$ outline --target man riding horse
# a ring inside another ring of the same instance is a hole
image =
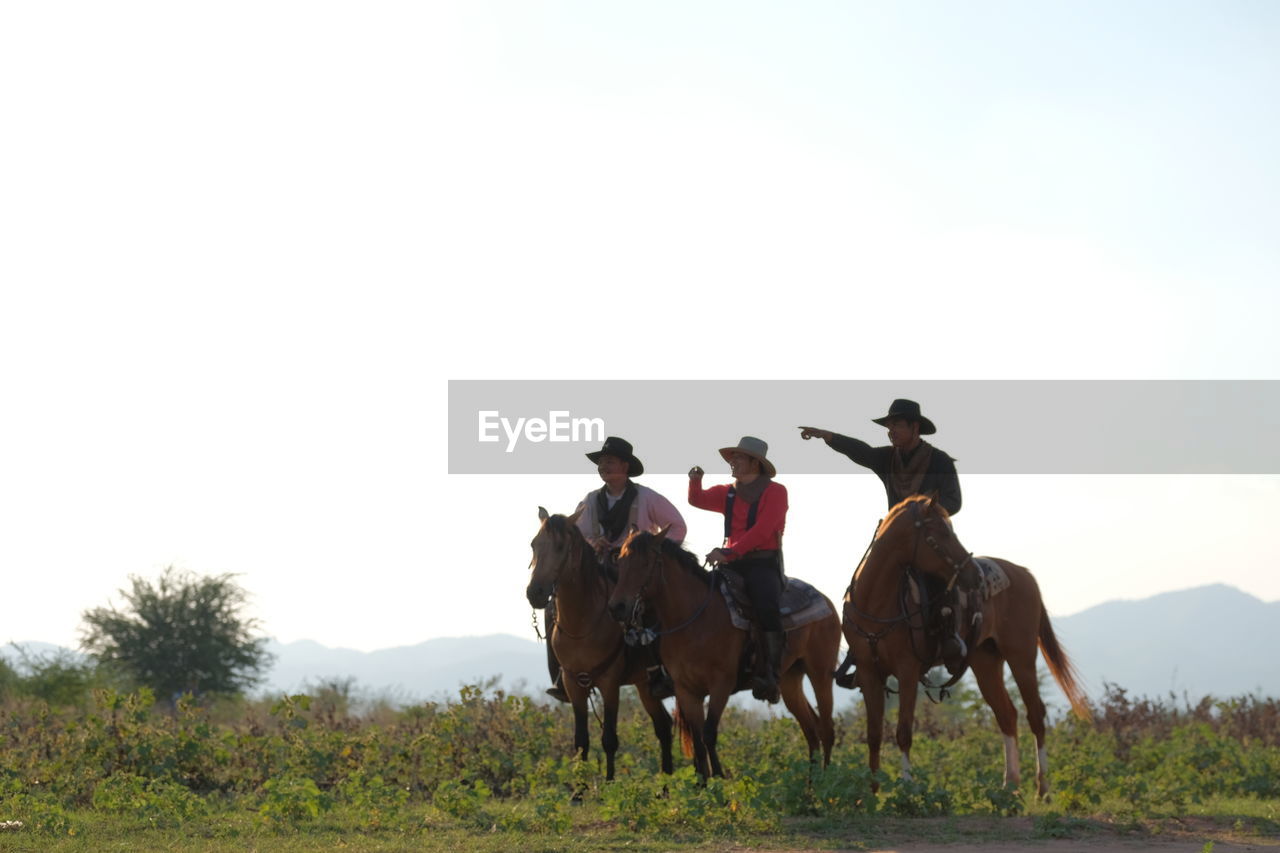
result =
[[[781,545],[788,505],[786,488],[773,480],[777,470],[766,457],[767,443],[757,438],[746,436],[734,447],[721,448],[719,452],[730,465],[734,483],[704,490],[701,483],[704,471],[696,465],[689,473],[689,503],[696,507],[724,514],[724,544],[707,555],[707,562],[741,574],[763,636],[763,654],[758,656],[752,687],[755,698],[776,702],[779,697],[778,680],[784,641],[780,609],[784,584]]]
[[[821,438],[833,449],[874,472],[883,483],[890,509],[909,496],[936,494],[938,502],[952,516],[961,509],[961,492],[953,457],[920,438],[937,432],[934,423],[922,414],[919,403],[906,399],[895,399],[884,417],[872,419],[873,423],[887,427],[890,445],[876,448],[858,439],[814,427],[800,427],[802,439]],[[948,670],[954,675],[963,669],[968,650],[964,642],[961,607],[952,607],[955,617],[955,631],[943,640],[942,654]]]
[[[603,566],[611,567],[617,551],[633,527],[643,531],[656,532],[668,526],[667,538],[678,544],[686,536],[686,525],[680,512],[670,501],[652,489],[632,482],[632,478],[643,475],[644,466],[634,453],[632,445],[624,439],[609,436],[600,450],[585,455],[594,464],[604,485],[588,494],[579,507],[577,526]],[[650,690],[658,700],[674,695],[672,683],[661,667],[655,644],[648,647],[653,658],[648,665]],[[569,701],[562,682],[561,667],[555,656],[551,643],[547,641],[548,664],[553,683],[547,694],[563,702]],[[555,616],[551,605],[545,613],[549,638]]]

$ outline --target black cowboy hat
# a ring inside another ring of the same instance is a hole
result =
[[[632,446],[627,440],[611,436],[606,438],[601,450],[585,454],[591,462],[598,463],[601,457],[605,455],[612,455],[629,463],[628,477],[635,477],[643,474],[644,468],[640,460],[634,455]]]
[[[880,418],[873,419],[873,423],[883,426],[887,426],[887,422],[893,419],[898,418],[919,422],[921,435],[927,435],[936,433],[936,428],[932,421],[922,415],[920,405],[915,401],[904,399],[895,399],[891,405],[888,414]]]

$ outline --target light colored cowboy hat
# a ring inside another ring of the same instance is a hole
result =
[[[719,450],[720,455],[728,462],[732,453],[740,452],[759,461],[764,473],[771,478],[777,475],[775,467],[766,457],[768,446],[765,441],[751,436],[743,436],[736,447],[726,447]]]
[[[881,418],[872,419],[874,423],[883,426],[887,426],[888,421],[897,418],[920,422],[920,435],[927,435],[936,433],[936,428],[932,421],[922,415],[920,406],[917,402],[906,399],[895,399],[891,404],[888,414]]]

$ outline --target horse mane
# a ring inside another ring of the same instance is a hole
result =
[[[710,584],[711,573],[702,567],[701,563],[697,556],[683,547],[683,545],[664,538],[661,543],[661,554],[665,557],[672,558],[678,565],[703,583]],[[651,547],[656,535],[650,532],[636,532],[626,543],[628,550],[642,548],[647,549]]]
[[[920,505],[933,501],[933,506],[937,513],[944,519],[949,520],[950,516],[946,509],[939,501],[933,500],[932,496],[918,494],[909,496],[892,507],[880,524],[876,532],[876,539],[884,534],[897,519],[903,514],[910,511],[913,506]]]
[[[569,525],[566,516],[559,514],[549,515],[543,524],[554,534],[558,536],[569,535],[571,531],[581,534],[576,525]]]

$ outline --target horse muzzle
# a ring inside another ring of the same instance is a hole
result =
[[[616,601],[610,603],[608,609],[612,618],[621,623],[625,623],[628,617],[628,609],[626,601]]]
[[[530,605],[535,609],[540,609],[544,608],[549,604],[551,597],[551,590],[538,584],[530,584],[526,590],[526,597]]]

